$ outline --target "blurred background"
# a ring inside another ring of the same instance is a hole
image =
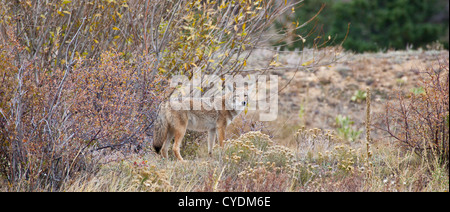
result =
[[[278,43],[289,50],[313,46],[315,44],[319,45],[327,41],[330,35],[331,39],[326,45],[339,45],[344,39],[343,48],[356,52],[367,52],[421,48],[430,49],[448,49],[449,43],[449,1],[444,0],[323,0],[305,0],[287,19],[276,24],[277,29],[289,30],[289,26],[297,22],[301,24],[311,19],[324,6],[319,15],[306,26],[297,30],[290,39]],[[305,38],[305,43],[301,37],[294,35],[298,34]]]

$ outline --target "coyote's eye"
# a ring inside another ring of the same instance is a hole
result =
[[[246,104],[246,101],[243,101],[242,104],[244,106],[246,106],[247,102]]]

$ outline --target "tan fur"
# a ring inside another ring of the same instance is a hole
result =
[[[220,146],[223,147],[223,143],[225,136],[225,130],[229,123],[238,115],[243,111],[241,110],[226,110],[225,103],[227,97],[222,98],[221,102],[222,106],[222,110],[216,110],[214,109],[208,110],[203,107],[199,110],[174,110],[171,106],[170,102],[168,101],[161,104],[157,120],[156,121],[154,129],[154,134],[153,145],[158,154],[161,150],[161,155],[166,158],[168,157],[168,149],[169,143],[174,137],[173,151],[178,160],[183,161],[183,159],[180,153],[180,147],[186,130],[190,130],[202,132],[208,131],[208,150],[210,155],[217,135]],[[189,100],[191,107],[195,104],[201,100]],[[235,101],[236,103],[246,105],[247,101],[246,99],[242,101]]]

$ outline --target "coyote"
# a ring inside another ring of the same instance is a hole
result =
[[[191,130],[201,132],[208,131],[208,137],[207,141],[209,154],[211,155],[215,141],[216,135],[221,147],[223,147],[223,141],[225,137],[225,130],[235,117],[245,110],[248,105],[248,93],[239,93],[240,91],[235,91],[235,96],[231,93],[226,94],[214,102],[214,104],[221,104],[221,107],[215,107],[222,109],[217,110],[213,108],[209,110],[202,105],[200,110],[192,110],[192,108],[185,110],[177,110],[171,107],[171,102],[168,101],[161,103],[156,121],[155,122],[153,134],[153,145],[157,153],[161,153],[164,158],[168,158],[168,149],[169,143],[174,138],[173,152],[179,161],[184,161],[180,153],[180,147],[186,130]],[[190,105],[198,104],[200,100],[192,99],[188,100]],[[233,102],[227,108],[225,103],[230,100]]]

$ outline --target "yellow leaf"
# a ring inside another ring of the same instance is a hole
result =
[[[99,42],[95,39],[94,38],[94,42],[98,44]]]
[[[247,66],[247,64],[246,60],[244,60],[243,65],[243,66]]]
[[[115,27],[111,28],[114,30],[119,30],[119,28]]]
[[[242,12],[240,12],[238,20],[240,20],[245,17],[243,15]]]
[[[275,61],[274,61],[270,63],[269,66],[279,66],[279,64]]]
[[[117,39],[121,37],[118,35],[113,37],[115,38],[113,39]]]
[[[197,89],[201,91],[202,93],[203,91],[204,90],[200,87],[194,87]]]
[[[314,61],[314,59],[311,60],[306,62],[301,65],[303,66],[307,66],[313,63]]]
[[[63,11],[63,13],[71,15],[69,14],[72,14],[68,11]]]

